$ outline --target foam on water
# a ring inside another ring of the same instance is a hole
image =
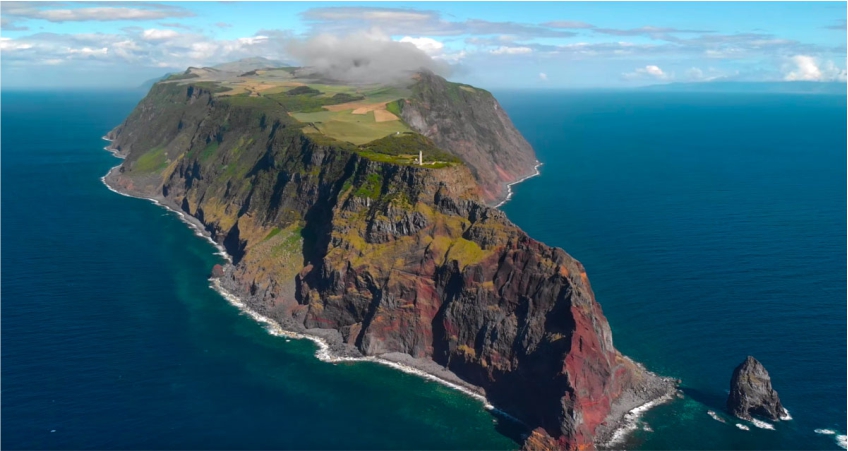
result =
[[[774,430],[775,429],[773,425],[767,422],[753,418],[749,421],[755,426],[762,429]]]
[[[507,184],[507,195],[505,199],[493,207],[497,208],[503,205],[511,199],[513,195],[512,186],[522,182],[530,178],[540,175],[539,167],[543,164],[537,161],[534,169],[534,174],[529,175],[518,180],[514,182]]]
[[[603,447],[610,447],[613,445],[620,444],[629,434],[637,429],[639,420],[643,414],[652,408],[671,400],[675,397],[675,393],[669,393],[661,397],[641,405],[627,412],[623,417],[622,424],[615,432],[608,442]]]
[[[782,414],[780,415],[780,419],[784,421],[789,421],[793,419],[788,410],[784,408]]]
[[[831,429],[827,429],[821,428],[823,429],[815,429],[814,432],[821,435],[830,435],[834,436],[835,441],[838,446],[844,449],[848,449],[848,435],[844,435],[840,434],[835,430]]]
[[[711,410],[710,410],[706,413],[713,419],[722,423],[726,423],[726,421],[722,418],[715,412]]]
[[[749,431],[750,429],[748,426],[737,423],[736,422],[735,426],[740,429],[742,430]]]

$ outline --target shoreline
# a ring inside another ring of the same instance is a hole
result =
[[[248,303],[222,286],[220,279],[210,279],[210,287],[221,295],[226,301],[257,322],[265,326],[267,332],[272,335],[294,339],[303,339],[311,341],[318,347],[314,355],[318,360],[329,363],[352,362],[371,362],[385,366],[438,383],[455,390],[481,403],[484,409],[497,416],[527,426],[521,420],[497,408],[488,401],[482,388],[467,383],[450,371],[431,361],[430,365],[439,366],[438,370],[452,377],[447,378],[434,374],[435,367],[428,368],[426,363],[407,355],[395,355],[393,361],[388,355],[380,356],[366,356],[352,357],[333,353],[331,343],[324,337],[310,333],[306,330],[301,332],[285,329],[281,323],[261,314],[250,308]],[[610,419],[610,428],[596,433],[595,444],[601,447],[608,447],[624,439],[636,428],[635,423],[642,414],[648,410],[672,400],[677,388],[672,384],[660,393],[656,393],[656,386],[651,394],[644,393],[644,386],[641,395],[634,392],[628,395],[639,399],[639,405],[621,413],[614,405],[609,415]],[[174,207],[163,197],[151,197],[122,191],[110,184],[108,179],[122,164],[117,164],[101,177],[101,182],[111,191],[125,197],[147,200],[177,215],[180,220],[191,228],[196,236],[206,239],[219,251],[214,254],[226,259],[228,268],[233,268],[232,259],[224,247],[215,241],[200,221]],[[512,195],[511,186],[541,174],[538,168],[543,164],[537,161],[534,173],[507,185],[509,192],[507,198],[493,208],[499,207],[511,199]],[[651,382],[657,384],[662,381],[668,382],[672,379],[661,377],[645,370],[652,377]],[[104,149],[120,160],[126,158],[116,150],[107,145]],[[104,135],[103,140],[113,142]]]
[[[325,338],[316,335],[288,330],[284,328],[280,323],[258,313],[253,310],[240,298],[223,287],[218,279],[211,279],[210,287],[219,293],[232,305],[259,323],[267,326],[266,331],[271,335],[296,339],[303,339],[311,341],[319,346],[314,355],[320,361],[329,363],[352,362],[371,362],[390,367],[408,374],[416,375],[427,380],[436,382],[460,392],[482,403],[486,410],[496,412],[515,421],[519,420],[497,409],[488,401],[484,395],[417,368],[398,362],[375,356],[352,357],[333,354],[329,343]]]
[[[617,425],[604,433],[596,435],[596,445],[602,449],[617,449],[617,445],[622,445],[631,433],[639,429],[639,420],[646,412],[655,407],[671,402],[676,396],[677,389],[675,388],[656,398],[628,410],[621,417]]]
[[[513,193],[512,186],[520,183],[534,177],[541,175],[539,168],[544,164],[536,160],[536,164],[534,166],[534,173],[530,175],[524,177],[514,182],[508,183],[506,184],[507,190],[507,196],[502,201],[497,204],[492,207],[497,209],[512,199]]]

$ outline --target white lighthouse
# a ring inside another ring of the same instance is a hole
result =
[[[419,151],[419,155],[418,162],[419,165],[423,165],[423,151]]]

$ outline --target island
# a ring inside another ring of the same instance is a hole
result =
[[[631,410],[673,395],[677,381],[655,375],[614,349],[610,327],[595,299],[584,267],[567,253],[532,239],[495,207],[510,195],[509,185],[537,173],[536,155],[491,93],[423,70],[391,82],[357,84],[331,79],[310,68],[266,67],[258,60],[252,69],[241,65],[190,69],[156,83],[129,116],[106,136],[111,151],[124,160],[103,178],[113,191],[152,200],[183,215],[226,251],[230,262],[211,271],[215,288],[286,332],[316,339],[329,358],[371,358],[413,369],[480,397],[528,428],[524,449],[585,449],[604,446]]]

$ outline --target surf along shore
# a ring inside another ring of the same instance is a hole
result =
[[[484,408],[497,416],[525,426],[521,421],[489,403],[484,389],[466,382],[451,371],[431,360],[415,358],[407,354],[395,352],[374,356],[365,356],[354,347],[345,343],[340,332],[332,329],[307,329],[289,317],[282,317],[266,310],[263,304],[239,287],[233,275],[235,268],[232,264],[232,259],[224,247],[215,240],[198,219],[184,212],[173,202],[161,195],[151,196],[127,189],[114,182],[120,167],[119,163],[100,179],[109,190],[123,196],[147,200],[174,213],[200,237],[206,239],[219,251],[214,254],[219,255],[227,261],[223,266],[223,276],[210,279],[210,287],[216,291],[229,303],[264,326],[268,334],[291,339],[307,339],[318,345],[315,355],[319,360],[330,363],[355,362],[373,362],[447,386],[481,402]],[[680,395],[677,389],[679,381],[672,378],[662,377],[645,370],[646,379],[640,386],[632,388],[620,396],[613,405],[610,413],[596,433],[595,442],[599,448],[619,448],[628,434],[634,430],[642,414],[651,408],[674,399],[675,394]],[[538,169],[541,163],[536,162],[535,173],[507,185],[510,189],[507,196],[497,207],[510,200],[512,196],[511,186],[541,174]],[[110,144],[103,149],[120,159],[126,158]],[[104,136],[105,141],[113,141]]]

